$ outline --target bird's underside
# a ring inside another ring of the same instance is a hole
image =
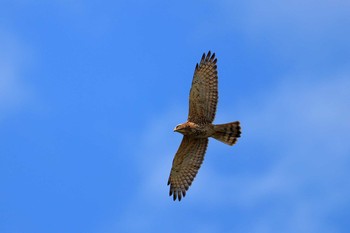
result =
[[[168,182],[170,189],[169,195],[173,195],[174,200],[178,199],[180,201],[182,197],[186,195],[186,192],[193,181],[203,161],[208,143],[208,138],[212,137],[229,145],[234,145],[241,133],[240,128],[240,123],[237,121],[225,124],[216,125],[212,124],[215,116],[218,99],[218,80],[215,54],[211,54],[210,50],[207,54],[203,54],[201,61],[196,66],[191,87],[189,101],[189,112],[188,121],[175,127],[174,131],[184,134],[183,138],[179,148],[174,158],[171,171]]]

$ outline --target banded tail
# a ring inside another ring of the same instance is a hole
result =
[[[214,138],[222,142],[231,146],[235,144],[237,140],[237,138],[239,138],[241,134],[241,129],[239,120],[235,122],[233,122],[224,124],[220,124],[214,125],[214,127],[215,133],[211,136]]]

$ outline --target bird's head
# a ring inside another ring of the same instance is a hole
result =
[[[174,132],[178,132],[185,135],[190,134],[192,133],[193,129],[194,127],[195,129],[195,125],[194,124],[190,122],[188,122],[181,124],[177,125],[174,129]]]
[[[185,122],[184,124],[180,124],[178,125],[174,128],[174,132],[178,132],[183,134],[187,132],[189,128],[189,124],[188,126]]]

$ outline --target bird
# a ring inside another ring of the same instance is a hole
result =
[[[224,124],[213,124],[216,112],[218,100],[218,83],[217,60],[214,53],[209,50],[207,54],[203,53],[200,63],[196,63],[189,96],[189,110],[187,122],[177,125],[173,131],[183,134],[182,140],[173,160],[169,178],[167,183],[170,187],[169,196],[173,196],[173,201],[180,201],[185,195],[197,174],[204,159],[210,136],[211,137],[224,143],[231,146],[235,144],[241,135],[241,129],[240,122],[236,121]]]

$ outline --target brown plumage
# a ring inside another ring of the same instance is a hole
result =
[[[168,182],[170,189],[169,196],[173,195],[174,200],[179,200],[186,195],[186,192],[193,181],[203,161],[208,143],[208,138],[212,137],[222,142],[232,146],[236,143],[237,139],[241,134],[239,121],[223,124],[216,125],[212,124],[215,116],[218,99],[218,91],[217,60],[214,52],[212,55],[210,51],[206,54],[203,54],[200,64],[196,65],[189,97],[189,112],[188,121],[175,127],[174,131],[184,134],[184,136],[179,148],[174,158],[171,171]]]

